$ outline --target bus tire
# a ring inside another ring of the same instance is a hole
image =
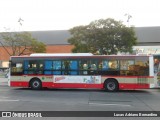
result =
[[[119,86],[118,81],[112,78],[108,79],[104,82],[104,88],[105,90],[110,92],[114,92],[119,90]]]
[[[30,81],[30,85],[31,89],[36,90],[40,90],[42,87],[42,83],[38,78],[34,78]]]

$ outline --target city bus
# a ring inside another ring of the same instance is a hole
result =
[[[146,89],[154,87],[154,75],[153,64],[154,66],[153,56],[137,55],[94,55],[85,53],[63,54],[49,54],[43,53],[45,54],[32,54],[29,56],[12,56],[10,60],[10,76],[9,85],[12,87],[25,87],[30,88],[34,90],[38,90],[44,88],[74,88],[91,89],[89,88],[96,89],[102,89],[108,91],[115,91],[125,89]]]

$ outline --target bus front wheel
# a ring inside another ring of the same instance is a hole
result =
[[[42,88],[42,84],[40,80],[36,78],[35,78],[31,80],[30,85],[31,89],[36,90],[38,90]]]
[[[118,80],[112,79],[107,79],[104,83],[104,87],[106,91],[113,92],[118,90],[119,89],[119,85],[117,81]]]

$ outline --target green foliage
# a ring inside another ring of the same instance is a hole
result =
[[[113,19],[109,18],[110,19],[102,19],[91,22],[89,25],[83,26],[78,26],[71,29],[70,30],[72,37],[67,41],[76,47],[71,51],[74,52],[89,52],[99,54],[116,54],[119,52],[132,52],[132,46],[135,45],[136,45],[136,40],[134,29],[130,27],[125,27],[127,26],[123,25],[121,21],[117,21]]]
[[[17,56],[21,55],[33,53],[37,52],[35,53],[42,53],[46,51],[46,47],[44,43],[38,41],[34,38],[33,38],[31,34],[27,32],[4,32],[6,33],[1,33],[1,34],[3,41],[0,43],[3,43],[3,46],[6,46],[11,47],[12,51],[12,53],[7,52],[12,56],[19,55]]]
[[[46,45],[45,47],[44,43],[40,42],[35,39],[33,39],[31,43],[32,48],[31,46],[30,51],[34,52],[35,53],[45,53],[46,51]]]
[[[86,43],[88,36],[87,38],[88,29],[87,31],[87,26],[77,26],[79,27],[75,27],[70,30],[71,34],[72,35],[74,36],[67,41],[73,45],[75,45],[75,48],[73,48],[72,52],[76,53],[79,52],[83,53],[84,52],[88,52],[89,50],[87,45],[87,41]]]

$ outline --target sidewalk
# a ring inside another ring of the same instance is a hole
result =
[[[8,85],[8,78],[2,78],[1,76],[0,81],[0,86],[4,86]]]

